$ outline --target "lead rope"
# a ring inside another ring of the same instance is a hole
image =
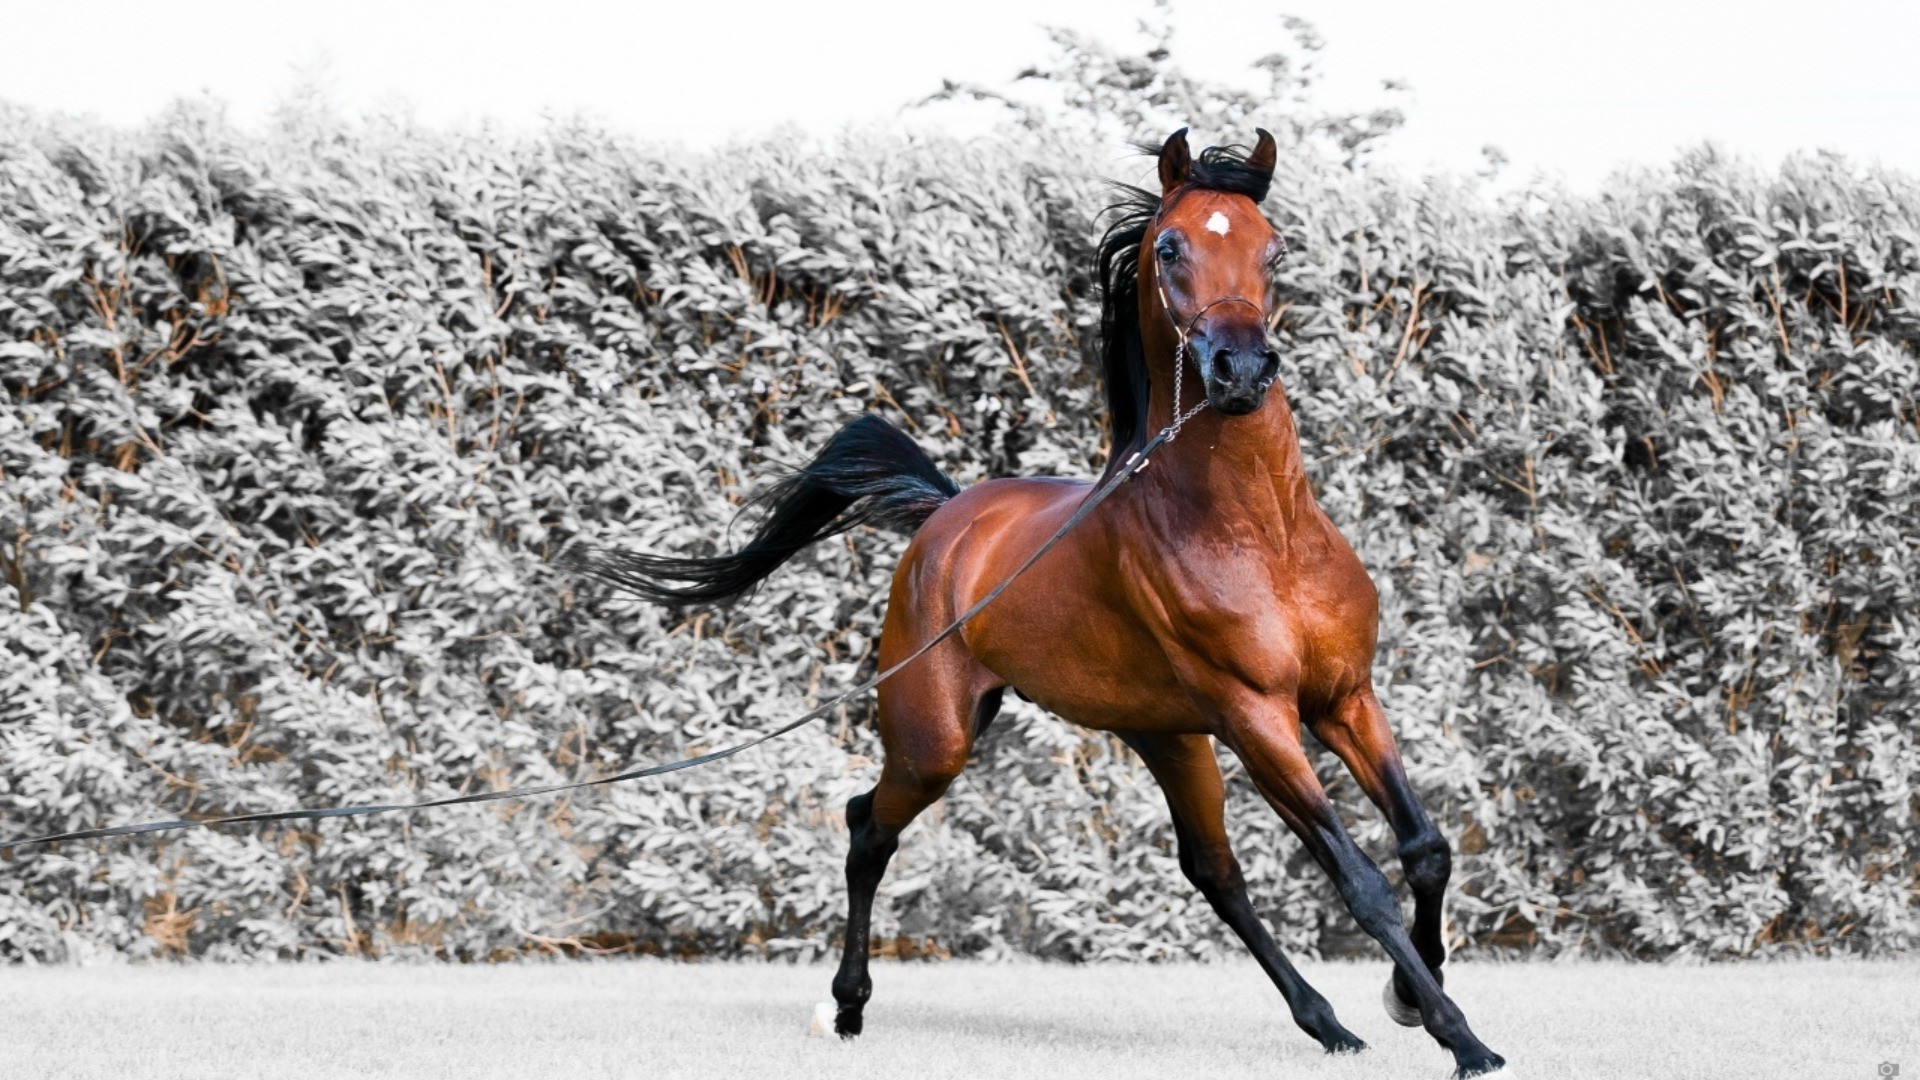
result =
[[[0,853],[28,846],[226,825],[309,820],[405,812],[447,806],[525,798],[614,784],[670,773],[730,758],[824,717],[852,699],[871,690],[960,630],[1080,523],[1119,486],[1146,467],[1149,456],[1175,438],[1182,427],[1207,407],[1205,396],[1193,407],[1181,413],[1182,373],[1191,351],[1188,343],[1191,326],[1214,305],[1229,301],[1252,302],[1236,296],[1219,298],[1206,306],[1184,327],[1175,319],[1167,294],[1155,275],[1162,304],[1180,339],[1175,358],[1173,420],[1108,477],[1042,545],[996,587],[913,652],[865,682],[769,732],[725,748],[674,761],[589,780],[524,787],[398,804],[369,804],[259,812],[198,819],[177,819],[71,831],[0,842]]]
[[[868,680],[767,733],[723,749],[595,779],[454,796],[408,803],[368,804],[249,813],[188,820],[180,819],[77,830],[0,842],[0,853],[26,846],[183,830],[211,826],[349,817],[413,811],[437,807],[531,797],[607,785],[656,776],[723,760],[779,737],[826,716],[841,705],[873,689],[958,631],[1047,553],[1123,483],[1145,466],[1150,455],[1172,440],[1180,425],[1204,407],[1205,401],[1161,431],[1089,495],[1063,524],[1008,577],[934,636],[899,661]]]

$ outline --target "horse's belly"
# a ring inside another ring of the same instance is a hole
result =
[[[1177,700],[1181,695],[1170,673],[1157,687],[1147,683],[1131,672],[1113,672],[1103,685],[1091,693],[1061,692],[1058,688],[1049,686],[1030,694],[1022,689],[1022,694],[1060,717],[1084,727],[1106,731],[1204,734],[1212,732],[1203,716],[1186,702]]]
[[[1208,730],[1157,643],[1110,612],[1078,605],[1042,606],[1016,612],[969,643],[979,661],[1025,698],[1074,723],[1094,729],[1120,731],[1201,732]]]

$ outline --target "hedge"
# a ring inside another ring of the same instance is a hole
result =
[[[821,143],[792,134],[700,152],[639,144],[577,121],[518,136],[295,111],[254,132],[185,106],[136,131],[6,109],[0,121],[0,820],[9,836],[160,817],[408,798],[585,777],[718,746],[774,725],[867,674],[899,536],[864,530],[795,561],[748,602],[724,611],[650,609],[578,579],[555,556],[573,541],[698,554],[724,545],[741,498],[863,409],[894,419],[964,484],[1006,474],[1093,475],[1104,458],[1090,265],[1107,174],[1138,181],[1151,169],[1075,123],[1033,120],[972,141],[857,130]],[[1715,956],[1910,950],[1920,929],[1920,528],[1920,184],[1819,154],[1765,171],[1702,148],[1585,197],[1540,184],[1497,198],[1475,179],[1407,178],[1366,162],[1367,120],[1289,112],[1264,122],[1290,138],[1267,210],[1294,249],[1281,271],[1283,377],[1321,501],[1375,575],[1384,605],[1376,676],[1418,787],[1457,848],[1450,935],[1467,951]],[[557,952],[810,956],[831,950],[843,915],[844,802],[876,778],[870,707],[706,769],[557,800],[14,851],[0,859],[0,957],[427,955],[468,960]],[[1178,874],[1165,808],[1144,769],[1118,742],[1012,703],[965,777],[909,834],[881,894],[883,952],[1139,959],[1240,951]],[[1364,945],[1321,876],[1229,761],[1232,830],[1257,900],[1288,949],[1329,955]],[[1070,44],[1085,86],[1159,73],[1138,95],[1152,109],[1180,106],[1167,65]],[[1367,847],[1397,872],[1379,818],[1329,757],[1323,774]],[[1230,97],[1214,133],[1242,137],[1262,106]]]

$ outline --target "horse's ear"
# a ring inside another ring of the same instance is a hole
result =
[[[1191,156],[1186,137],[1188,128],[1183,127],[1168,137],[1161,149],[1158,161],[1158,167],[1163,196],[1188,180],[1191,164]]]
[[[1248,167],[1270,177],[1275,167],[1277,152],[1275,141],[1270,132],[1263,128],[1256,128],[1257,136],[1256,146],[1246,160]]]

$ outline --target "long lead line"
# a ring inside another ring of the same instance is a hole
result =
[[[1163,284],[1156,274],[1156,288],[1180,341],[1174,357],[1174,398],[1172,421],[1097,488],[1053,534],[1002,582],[915,651],[863,683],[774,730],[738,744],[696,756],[585,781],[532,786],[407,803],[355,805],[262,812],[197,819],[175,819],[71,831],[0,842],[0,852],[36,845],[183,830],[213,826],[362,816],[531,797],[615,784],[670,773],[726,759],[789,733],[827,715],[844,703],[873,689],[961,629],[1089,515],[1111,492],[1146,466],[1149,456],[1176,437],[1181,428],[1208,406],[1206,396],[1184,413],[1180,412],[1183,368],[1191,357],[1188,337],[1199,318],[1214,306],[1226,302],[1253,303],[1239,296],[1221,297],[1206,305],[1183,327],[1175,317]]]
[[[36,845],[185,830],[212,826],[350,817],[405,812],[447,806],[525,798],[626,782],[673,772],[723,760],[784,735],[825,716],[846,702],[871,690],[960,630],[1080,523],[1118,487],[1145,466],[1149,456],[1175,436],[1182,425],[1205,406],[1205,400],[1184,416],[1178,416],[1098,487],[1054,533],[1008,577],[914,652],[865,682],[772,731],[722,749],[675,761],[588,780],[447,797],[410,803],[368,804],[258,812],[198,819],[175,819],[71,831],[0,842],[0,852]]]

